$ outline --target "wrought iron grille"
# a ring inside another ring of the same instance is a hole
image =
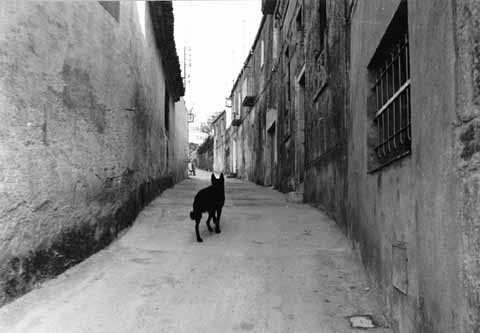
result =
[[[380,165],[385,165],[411,152],[411,118],[410,95],[410,72],[408,32],[405,32],[392,44],[391,48],[382,52],[383,57],[375,71],[376,75],[376,80],[373,88],[376,98],[376,114],[374,120],[377,131],[378,141],[374,149]]]

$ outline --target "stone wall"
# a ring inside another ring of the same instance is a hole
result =
[[[396,331],[415,332],[415,310],[418,292],[416,283],[417,265],[414,190],[414,167],[413,156],[408,156],[374,173],[369,173],[367,159],[368,154],[367,139],[368,130],[367,101],[370,91],[370,82],[366,74],[368,65],[401,1],[389,1],[376,0],[367,2],[358,2],[351,19],[350,86],[351,105],[349,118],[350,128],[348,147],[348,189],[347,218],[351,223],[349,231],[367,269],[382,295],[388,317],[397,321]],[[393,288],[392,282],[393,252],[393,245],[402,241],[406,248],[408,266],[402,270],[408,281],[408,288],[406,296]],[[394,303],[397,314],[393,313]],[[416,109],[412,106],[412,116]],[[377,24],[365,24],[373,21]]]
[[[347,219],[352,222],[351,235],[371,276],[383,293],[383,298],[395,332],[475,332],[479,330],[479,266],[478,227],[479,223],[478,148],[478,134],[475,126],[479,114],[476,73],[478,58],[478,23],[473,19],[480,10],[476,1],[443,1],[441,6],[428,1],[414,0],[408,1],[408,26],[410,51],[412,146],[411,154],[375,172],[369,172],[367,159],[369,147],[367,143],[368,131],[367,108],[371,83],[366,75],[368,65],[401,1],[373,1],[357,2],[351,21],[350,114],[350,130],[348,145],[348,202]],[[403,281],[403,291],[398,288],[398,281]]]
[[[346,22],[346,3],[342,1],[321,0],[323,1],[306,2],[304,10],[305,16],[306,59],[305,144],[305,200],[321,207],[328,211],[342,228],[346,229],[345,205],[347,162],[346,102],[348,45],[345,26]]]
[[[456,213],[451,221],[459,221],[458,227],[454,245],[458,251],[460,271],[459,288],[464,296],[459,303],[459,312],[461,319],[454,318],[461,324],[460,328],[465,332],[480,332],[480,201],[480,2],[473,0],[466,1],[452,2],[454,40],[455,50],[455,102],[456,106],[455,123],[453,131],[454,151],[454,173],[459,179],[457,187],[460,198]],[[425,310],[434,314],[439,300],[434,299]],[[440,272],[443,267],[434,267],[436,272]],[[453,273],[446,278],[454,279]]]
[[[141,208],[163,190],[173,184],[167,156],[167,134],[165,128],[165,106],[173,111],[174,97],[165,94],[166,80],[147,5],[143,14],[133,2],[119,2],[118,12],[108,11],[97,2],[80,3],[44,2],[12,2],[4,4],[0,10],[0,63],[0,101],[1,105],[0,148],[0,304],[27,291],[38,281],[58,273],[108,244],[122,229],[131,224]],[[144,31],[140,23],[144,17],[145,21]],[[170,136],[175,129],[170,125]]]
[[[276,22],[279,32],[278,59],[277,67],[278,75],[280,79],[280,85],[277,87],[278,101],[278,186],[279,190],[283,192],[289,192],[296,190],[295,171],[296,149],[294,94],[294,85],[296,72],[303,64],[303,47],[297,43],[302,38],[300,33],[296,34],[295,18],[294,16],[300,5],[300,1],[278,1],[282,4],[278,8],[276,15],[280,17]]]
[[[480,227],[480,68],[480,3],[474,0],[456,1],[391,0],[297,1],[277,0],[274,13],[265,16],[248,58],[232,90],[233,108],[240,122],[227,130],[231,165],[241,178],[276,187],[285,192],[306,190],[303,199],[326,210],[348,235],[382,297],[385,312],[395,332],[480,332]],[[403,8],[405,14],[409,48],[411,125],[411,148],[388,164],[372,167],[375,154],[372,142],[377,130],[372,118],[373,85],[372,62],[381,46],[390,41],[385,36],[393,19],[397,19]],[[239,107],[238,97],[246,68],[255,70],[256,100],[252,107]],[[278,163],[272,163],[269,130],[276,121]],[[265,68],[257,68],[260,40],[266,40]]]

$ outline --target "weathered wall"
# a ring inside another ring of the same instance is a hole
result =
[[[254,122],[256,110],[256,106],[245,111],[242,123],[238,128],[237,135],[237,153],[238,155],[237,160],[238,176],[243,179],[251,181],[254,181],[254,167],[253,162],[255,158],[254,139],[255,134],[254,129],[255,124]]]
[[[462,302],[462,320],[464,332],[480,332],[480,326],[480,170],[480,50],[480,2],[474,0],[453,2],[455,40],[456,50],[456,61],[455,66],[456,72],[456,117],[454,137],[455,145],[456,172],[460,179],[458,187],[460,197],[459,211],[456,217],[460,223],[459,245],[461,270],[460,279],[464,292],[465,297]]]
[[[372,277],[383,294],[383,298],[389,317],[396,321],[396,329],[400,332],[416,332],[417,282],[417,261],[414,189],[416,180],[414,179],[415,153],[373,174],[369,174],[367,168],[367,132],[368,128],[367,111],[367,99],[370,89],[370,83],[367,76],[367,67],[397,8],[401,1],[390,1],[374,0],[357,3],[351,22],[350,82],[350,129],[348,147],[348,203],[347,218],[351,224],[349,232],[355,243],[359,247],[363,261]],[[401,241],[406,244],[408,259],[407,273],[408,277],[408,294],[404,295],[392,287],[392,245]],[[421,111],[412,101],[412,115]],[[412,71],[412,82],[416,79],[417,73]],[[413,135],[413,143],[417,137]]]
[[[417,0],[407,0],[410,51],[412,135],[411,154],[377,170],[368,169],[371,148],[367,142],[372,130],[371,119],[367,116],[372,84],[368,66],[402,0],[334,1],[294,1],[278,0],[275,12],[276,21],[268,21],[259,36],[279,29],[277,47],[270,45],[265,58],[272,63],[272,72],[255,78],[259,88],[255,107],[241,109],[241,125],[230,128],[229,151],[234,152],[236,170],[242,178],[269,184],[272,174],[267,136],[269,107],[277,110],[278,163],[273,183],[282,191],[298,190],[298,153],[302,138],[300,134],[302,117],[298,114],[298,81],[304,63],[306,76],[305,121],[305,199],[326,209],[352,239],[372,279],[377,285],[385,305],[385,313],[391,320],[395,332],[480,332],[480,249],[479,245],[480,203],[480,106],[480,50],[480,2],[473,0],[436,2]],[[259,50],[255,47],[246,65],[260,73],[254,62]],[[298,9],[303,5],[305,31],[298,30]],[[324,19],[320,6],[325,6]],[[234,96],[240,89],[234,86]]]
[[[306,148],[305,167],[306,171],[305,180],[305,200],[326,209],[335,219],[340,226],[346,229],[345,209],[347,158],[346,144],[347,136],[345,125],[346,109],[347,53],[346,26],[346,6],[345,1],[323,1],[305,2],[306,52],[306,107],[305,124]]]
[[[189,157],[188,138],[188,128],[187,109],[184,101],[182,97],[178,102],[175,103],[174,114],[174,130],[172,134],[173,136],[173,151],[174,161],[172,166],[172,170],[175,176],[175,182],[185,179],[188,175],[187,174],[187,166]]]
[[[408,11],[410,50],[412,133],[412,154],[374,173],[367,173],[367,100],[369,88],[366,68],[400,1],[371,1],[357,2],[351,24],[350,129],[348,148],[348,206],[347,217],[352,223],[350,233],[360,250],[364,263],[383,293],[384,300],[397,332],[478,332],[479,287],[478,282],[478,237],[479,203],[477,138],[475,123],[479,113],[475,100],[475,65],[478,61],[478,52],[475,48],[478,32],[473,18],[478,11],[476,2],[458,2],[442,1],[442,6],[432,2],[416,0],[408,1]],[[399,268],[395,255],[394,244],[404,244],[407,264]],[[407,279],[407,294],[402,293],[392,286],[396,274],[404,274]]]
[[[272,142],[274,137],[270,138],[268,131],[277,126],[276,111],[278,107],[278,101],[276,91],[278,87],[277,72],[275,69],[275,64],[277,57],[277,49],[274,49],[273,43],[274,35],[274,17],[270,15],[266,15],[259,39],[263,42],[263,65],[260,65],[260,74],[261,82],[258,101],[259,111],[256,122],[258,125],[256,129],[258,138],[256,143],[258,148],[258,153],[256,157],[256,183],[271,186],[276,182],[276,170],[277,168],[276,161],[272,158],[274,146]],[[259,54],[262,52],[261,41],[256,48]],[[271,135],[277,136],[277,131]],[[269,116],[266,115],[270,112]]]
[[[213,150],[214,154],[213,169],[216,173],[226,172],[226,163],[225,159],[226,151],[226,115],[225,111],[218,116],[212,124],[214,132],[214,145]]]
[[[1,105],[0,146],[0,304],[28,290],[39,280],[62,271],[110,242],[120,230],[131,223],[140,209],[161,191],[172,184],[167,164],[164,119],[165,76],[155,42],[147,5],[145,36],[141,29],[135,3],[121,2],[118,19],[113,18],[98,2],[53,3],[12,2],[3,4],[0,10],[0,101]],[[173,109],[172,98],[167,104]]]
[[[299,36],[294,32],[295,26],[291,26],[295,23],[294,15],[296,10],[299,5],[299,1],[278,1],[282,3],[281,9],[278,13],[281,18],[276,22],[279,30],[278,63],[278,67],[280,82],[277,92],[279,96],[278,105],[278,154],[279,158],[278,163],[278,187],[280,191],[287,192],[295,190],[295,134],[294,130],[295,110],[293,106],[293,83],[295,79],[295,68],[299,68],[292,62],[292,58],[298,62],[304,60],[300,58],[301,50],[298,50],[296,43]],[[294,56],[297,50],[297,57]]]
[[[453,16],[453,9],[450,2],[444,1],[444,7],[420,1],[411,1],[409,10],[411,45],[412,82],[421,89],[412,89],[412,147],[416,168],[413,177],[415,181],[415,213],[418,259],[418,279],[420,330],[424,332],[448,332],[455,331],[466,332],[462,318],[461,293],[459,255],[460,225],[452,222],[458,219],[458,202],[460,191],[458,176],[453,168],[455,156],[454,146],[455,96],[455,54]],[[412,27],[426,27],[423,29],[416,29]]]

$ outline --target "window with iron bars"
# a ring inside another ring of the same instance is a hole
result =
[[[373,84],[371,92],[375,101],[373,104],[374,112],[370,112],[373,122],[375,137],[371,142],[370,146],[373,150],[374,163],[370,164],[369,168],[371,172],[375,171],[411,153],[411,117],[410,94],[411,85],[409,55],[409,47],[406,2],[403,1],[373,58],[369,68]]]

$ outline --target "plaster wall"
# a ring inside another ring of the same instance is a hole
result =
[[[188,123],[187,114],[188,112],[184,101],[182,97],[175,105],[173,114],[174,116],[174,120],[173,143],[173,151],[174,161],[172,170],[175,176],[175,182],[181,181],[187,177],[187,170],[189,150],[188,145]]]
[[[277,91],[279,98],[278,104],[279,132],[278,148],[279,152],[278,170],[279,190],[286,192],[294,191],[296,189],[295,176],[296,152],[295,109],[295,82],[296,74],[304,62],[304,54],[302,50],[303,45],[300,42],[301,35],[296,30],[295,21],[296,15],[301,5],[301,1],[296,0],[285,2],[281,16],[276,23],[279,25],[279,59],[278,68],[280,79],[280,84]]]
[[[225,158],[226,150],[226,114],[224,111],[215,121],[213,124],[214,132],[214,155],[213,168],[214,172],[218,173],[225,172],[226,168],[226,162]]]
[[[62,271],[110,242],[120,230],[131,223],[140,209],[162,190],[172,184],[166,156],[167,139],[164,124],[164,105],[165,77],[160,60],[161,56],[154,41],[150,16],[146,12],[145,35],[141,28],[135,3],[120,2],[119,17],[115,18],[97,2],[74,3],[50,2],[10,2],[2,5],[0,12],[0,105],[0,303],[29,290],[37,281]],[[173,100],[167,102],[173,110]]]
[[[459,245],[461,270],[460,275],[464,298],[460,304],[461,312],[462,328],[464,332],[480,332],[480,189],[480,65],[480,4],[477,0],[453,2],[454,21],[456,60],[455,64],[456,76],[455,84],[456,98],[455,145],[456,172],[460,179],[459,189],[460,201],[459,211],[456,217],[459,221],[460,235]]]
[[[465,17],[479,8],[472,3],[442,1],[441,5],[426,1],[408,1],[408,17],[410,49],[412,134],[412,154],[374,173],[367,173],[367,135],[368,125],[366,108],[369,89],[367,67],[400,1],[360,1],[356,4],[351,23],[350,109],[349,126],[351,130],[348,143],[348,198],[347,217],[352,223],[350,232],[371,276],[382,292],[388,314],[397,332],[473,332],[478,329],[478,285],[472,277],[478,270],[478,264],[472,266],[472,258],[478,258],[478,248],[473,245],[478,233],[471,233],[478,223],[478,209],[478,192],[477,151],[466,137],[476,141],[475,120],[478,115],[478,107],[475,103],[474,59],[479,56],[474,50],[476,32],[473,23],[465,21]],[[393,284],[397,271],[396,243],[405,246],[406,264],[403,268],[408,287],[406,293],[400,292]]]
[[[338,224],[346,230],[345,208],[347,160],[346,140],[347,142],[346,123],[347,50],[345,6],[344,1],[311,1],[305,3],[306,47],[306,102],[305,127],[306,151],[305,200],[323,208],[333,216]],[[321,14],[322,2],[324,13]]]
[[[401,1],[375,1],[358,2],[351,22],[350,83],[350,111],[351,131],[348,144],[348,200],[347,217],[352,223],[350,232],[355,244],[359,247],[363,262],[382,293],[384,303],[387,307],[387,316],[396,322],[396,330],[402,332],[415,332],[416,319],[415,312],[417,297],[416,233],[414,191],[414,166],[411,155],[373,174],[369,174],[367,168],[367,100],[370,90],[367,67],[380,42],[386,29]],[[392,245],[396,242],[405,242],[407,250],[408,262],[407,270],[408,280],[407,296],[397,292],[392,285]],[[394,296],[397,308],[405,308],[409,311],[394,311]],[[417,111],[412,101],[412,116]],[[398,317],[403,313],[407,320]],[[412,70],[412,82],[416,75]],[[413,136],[414,143],[417,138]]]

